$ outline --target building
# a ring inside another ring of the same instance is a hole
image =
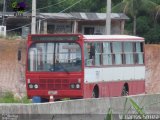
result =
[[[92,34],[105,34],[106,14],[107,13],[76,13],[72,12],[74,13],[37,13],[37,20],[36,24],[37,28],[37,33],[45,34],[48,33],[52,33],[50,34],[57,33],[73,33]],[[23,13],[23,16],[15,16],[13,12],[9,12],[5,13],[5,21],[7,29],[7,34],[14,34],[22,35],[27,33],[29,33],[24,30],[27,28],[29,32],[30,31],[31,21],[31,13]],[[124,29],[125,21],[129,19],[125,14],[121,13],[112,13],[111,16],[111,34],[122,34],[124,33]],[[2,13],[0,13],[0,16],[2,16]]]

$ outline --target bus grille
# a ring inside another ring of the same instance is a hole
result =
[[[69,80],[65,79],[40,79],[39,86],[39,90],[65,90],[69,89]]]

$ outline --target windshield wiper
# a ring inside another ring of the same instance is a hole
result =
[[[62,68],[66,73],[70,73],[69,72],[60,62],[55,65],[60,65],[61,68],[60,69]]]

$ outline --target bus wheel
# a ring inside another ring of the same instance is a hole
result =
[[[97,85],[96,85],[93,90],[92,93],[92,98],[98,98],[99,96],[99,89]]]
[[[128,96],[129,94],[129,90],[128,83],[125,83],[122,89],[121,97],[122,96]]]

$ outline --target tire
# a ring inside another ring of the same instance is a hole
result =
[[[93,90],[92,93],[92,98],[99,98],[99,90],[97,85],[96,85]]]
[[[126,86],[123,86],[123,87],[122,91],[121,96],[128,96],[129,94],[127,89]]]

